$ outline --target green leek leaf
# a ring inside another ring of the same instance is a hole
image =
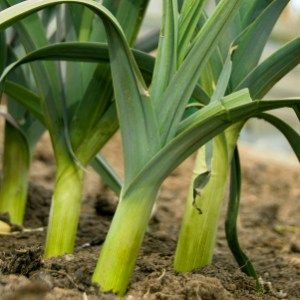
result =
[[[260,289],[260,286],[258,276],[250,260],[241,248],[238,240],[237,227],[237,220],[239,208],[241,189],[241,171],[239,155],[237,147],[235,149],[234,154],[231,165],[230,187],[229,204],[228,202],[227,214],[225,222],[225,230],[227,242],[230,249],[240,267],[243,272],[252,277],[256,279],[257,285]]]
[[[249,88],[251,96],[257,99],[261,98],[283,77],[290,71],[300,63],[300,38],[296,38],[282,47],[264,61],[251,72],[239,85],[236,89],[240,89],[245,87]]]
[[[177,69],[177,50],[178,24],[178,15],[177,0],[167,0],[163,2],[163,10],[164,14],[163,19],[163,23],[161,29],[157,57],[153,74],[150,92],[153,105],[159,109],[159,101],[162,101],[161,96],[166,89]]]
[[[183,4],[180,15],[179,24],[178,48],[178,63],[181,64],[185,57],[190,47],[195,30],[197,26],[204,7],[208,0],[186,0]]]
[[[190,117],[183,121],[180,129],[175,138],[164,147],[154,156],[126,189],[126,193],[129,193],[132,188],[138,188],[134,185],[146,182],[153,185],[160,184],[168,174],[191,154],[214,137],[232,125],[239,122],[245,121],[251,117],[255,117],[258,114],[265,111],[286,107],[294,108],[300,104],[300,99],[267,100],[269,101],[261,100],[251,101],[251,99],[246,91],[241,91],[225,97],[221,102],[215,102],[208,105]]]
[[[1,76],[1,80],[11,72],[18,66],[23,64],[40,60],[54,60],[77,61],[82,61],[104,63],[109,63],[109,57],[108,48],[107,44],[101,43],[95,43],[91,42],[87,43],[71,42],[65,42],[42,47],[37,50],[31,52],[22,58],[10,65]],[[155,58],[139,50],[132,49],[132,51],[139,68],[143,74],[146,82],[150,82],[152,76],[155,60]],[[199,85],[197,85],[193,93],[193,97],[201,103],[206,104],[210,101],[209,96],[203,91]]]
[[[220,101],[224,96],[226,92],[228,84],[230,79],[232,68],[232,64],[231,57],[230,53],[229,53],[223,67],[223,69],[221,73],[215,90],[211,98],[211,102],[218,101]]]
[[[115,172],[115,171],[109,164],[101,155],[98,155],[92,160],[91,165],[101,177],[106,184],[117,194],[115,195],[120,195],[121,190],[122,186],[122,181],[119,177]]]
[[[262,119],[268,122],[278,129],[285,137],[289,143],[298,159],[300,162],[300,135],[293,128],[283,121],[277,117],[273,115],[265,113],[261,113],[256,116],[257,118]]]
[[[268,38],[276,22],[284,8],[286,7],[290,0],[274,0],[249,27],[246,28],[236,40],[233,46],[236,50],[234,51],[232,56],[233,66],[233,70],[231,80],[231,88],[235,89],[238,85],[258,63]]]
[[[158,119],[160,122],[160,127],[163,145],[175,135],[178,125],[181,120],[186,105],[195,87],[202,69],[217,46],[223,32],[230,21],[232,20],[240,5],[241,1],[237,0],[222,0],[213,14],[205,24],[196,37],[194,44],[185,60],[179,68],[171,82],[162,97],[162,105]]]
[[[6,94],[14,99],[24,106],[29,111],[42,123],[44,123],[44,118],[41,107],[41,101],[40,97],[29,90],[25,87],[12,81],[7,80],[5,84],[4,91]]]

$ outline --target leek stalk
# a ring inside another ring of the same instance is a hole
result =
[[[132,273],[134,268],[136,259],[142,243],[152,211],[153,206],[157,196],[158,188],[151,186],[147,186],[120,197],[120,202],[104,244],[101,250],[100,257],[93,275],[92,281],[100,285],[102,291],[106,292],[110,291],[121,295],[125,294]]]
[[[3,158],[3,176],[0,193],[0,213],[9,213],[10,221],[15,224],[22,225],[24,217],[27,197],[28,176],[30,161],[30,151],[25,136],[16,128],[8,122],[6,122],[5,129],[4,151]]]
[[[207,170],[204,151],[199,151],[195,163],[193,178],[189,190],[188,197],[183,220],[180,232],[176,250],[174,266],[176,271],[184,272],[192,270],[198,267],[202,267],[211,263],[216,237],[217,228],[228,172],[228,154],[226,141],[224,135],[219,135],[213,141],[213,152],[211,170],[211,175],[208,183],[199,194],[194,197],[194,188],[193,183],[197,176]]]
[[[99,140],[88,138],[92,136],[100,138],[99,130],[111,126],[111,122],[115,118],[107,118],[103,127],[98,119],[108,114],[107,106],[112,108],[111,112],[115,115],[115,104],[119,120],[122,137],[124,160],[124,183],[122,187],[119,204],[101,253],[92,281],[99,284],[102,291],[110,291],[124,296],[143,239],[159,187],[165,178],[185,159],[195,151],[213,139],[213,154],[211,176],[196,200],[196,204],[203,212],[199,228],[209,225],[209,232],[202,230],[204,245],[209,250],[204,256],[208,257],[212,251],[218,218],[232,150],[236,145],[235,127],[225,130],[234,124],[241,124],[249,118],[268,110],[284,107],[291,107],[297,112],[300,99],[288,99],[272,101],[254,100],[247,89],[235,92],[227,91],[227,82],[230,78],[231,68],[222,75],[216,99],[182,121],[188,102],[209,59],[217,49],[227,29],[236,16],[243,1],[239,0],[222,0],[209,18],[203,25],[198,34],[192,34],[193,42],[189,44],[188,53],[182,57],[183,61],[178,62],[178,13],[177,0],[165,0],[164,5],[164,15],[159,48],[150,90],[141,73],[123,32],[115,18],[98,3],[88,0],[27,0],[28,10],[23,2],[17,6],[18,10],[11,9],[0,15],[0,28],[5,26],[25,15],[52,4],[65,3],[79,3],[89,7],[101,17],[106,30],[114,92],[115,102],[107,101],[103,104],[101,96],[94,101],[83,102],[77,108],[77,112],[71,121],[69,129],[75,124],[79,129],[67,132],[60,126],[62,118],[54,118],[52,136],[58,168],[55,193],[51,210],[46,257],[73,251],[74,238],[79,214],[82,177],[82,171],[70,155],[72,151],[84,166],[99,149]],[[46,114],[49,124],[56,115],[48,98],[48,105],[43,108],[51,110]],[[91,119],[88,128],[97,127],[97,130],[81,132],[86,121],[83,112]],[[75,143],[76,132],[80,132],[84,135]],[[219,201],[201,201],[217,196]],[[95,109],[94,103],[104,105]],[[188,18],[185,28],[190,28]],[[96,94],[99,88],[90,90]],[[54,248],[51,244],[63,244]],[[66,145],[70,142],[72,149]],[[240,49],[234,48],[235,53]],[[86,109],[92,110],[90,114]],[[212,236],[209,241],[208,235]]]
[[[59,163],[58,165],[54,192],[51,207],[47,234],[47,238],[44,255],[46,257],[56,256],[68,253],[72,253],[74,247],[80,212],[83,183],[83,171],[76,163],[70,160],[65,163]]]

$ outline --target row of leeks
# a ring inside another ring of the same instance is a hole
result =
[[[208,1],[200,0],[195,4],[193,0],[167,0],[163,2],[163,16],[156,60],[143,52],[132,50],[129,46],[135,35],[147,1],[138,1],[133,6],[137,13],[127,25],[130,1],[119,1],[117,7],[110,1],[104,1],[103,6],[91,0],[58,0],[42,1],[27,0],[0,13],[0,26],[1,30],[33,13],[57,4],[82,5],[85,13],[92,11],[103,23],[101,39],[96,40],[108,44],[87,42],[86,38],[77,43],[60,43],[47,46],[32,52],[7,67],[0,78],[1,82],[25,63],[41,60],[68,60],[102,62],[95,69],[94,74],[79,102],[66,103],[60,96],[43,86],[39,89],[35,100],[13,97],[35,116],[50,132],[57,164],[57,177],[52,204],[45,253],[46,257],[72,252],[79,214],[83,169],[93,158],[117,128],[119,123],[122,138],[125,173],[118,206],[103,247],[92,279],[101,289],[123,295],[126,291],[160,186],[166,177],[185,159],[201,147],[195,167],[198,174],[192,182],[175,258],[175,270],[188,271],[210,263],[214,246],[216,226],[226,181],[232,160],[232,190],[226,226],[229,244],[240,265],[247,259],[238,244],[235,224],[238,206],[240,180],[239,175],[238,152],[236,146],[238,135],[245,122],[252,117],[263,118],[275,126],[286,136],[298,157],[300,144],[299,134],[285,123],[264,111],[287,107],[291,108],[299,115],[300,99],[261,100],[267,91],[281,78],[300,62],[299,39],[290,42],[258,66],[262,50],[278,17],[289,1],[284,0],[262,1],[220,0],[211,15],[207,16],[204,9]],[[47,76],[47,68],[52,62],[35,64],[43,76]],[[73,95],[78,95],[75,80],[65,81]],[[250,263],[243,270],[252,276],[257,276]],[[111,88],[108,67],[103,63],[109,61],[114,95]],[[14,83],[7,82],[3,89],[17,87]],[[115,18],[108,9],[117,9]],[[110,178],[114,181],[113,173],[107,168]],[[81,37],[86,34],[86,25],[81,32]],[[253,43],[259,31],[260,40]],[[117,180],[112,186],[118,186]]]
[[[26,128],[20,131],[7,124],[6,128],[11,128],[15,130],[15,135],[22,133],[23,139],[16,145],[8,145],[9,139],[5,139],[5,153],[13,154],[12,149],[18,150],[18,154],[8,160],[4,156],[4,176],[0,208],[2,212],[9,212],[12,222],[21,224],[23,219],[26,199],[26,188],[21,189],[15,182],[15,177],[10,175],[9,171],[15,167],[15,157],[20,157],[28,165],[22,169],[27,173],[32,150],[25,152],[22,148],[33,147],[41,134],[46,127],[50,134],[56,159],[57,171],[45,252],[45,256],[59,255],[73,251],[79,217],[84,167],[89,164],[95,155],[115,132],[118,127],[115,108],[112,104],[112,98],[113,94],[109,72],[109,68],[106,64],[100,63],[96,66],[80,64],[68,64],[64,81],[59,79],[63,76],[57,66],[52,62],[32,64],[32,71],[39,96],[45,100],[37,99],[36,95],[25,89],[30,86],[25,80],[19,81],[14,78],[6,84],[5,92],[11,97],[20,101],[34,102],[35,110],[31,108],[23,109],[25,116],[29,110],[35,117],[30,116],[38,125],[39,133],[34,140],[30,139],[36,130],[31,124],[25,124]],[[73,39],[82,41],[89,40],[96,40],[105,41],[105,34],[99,21],[93,26],[94,14],[87,9],[72,4],[64,15],[68,25],[65,33],[57,37],[53,41]],[[20,42],[28,53],[48,44],[46,28],[42,26],[43,20],[34,14],[21,21],[15,28],[17,34],[23,37]],[[134,42],[144,14],[148,1],[139,1],[134,10],[124,10],[124,4],[129,1],[124,1],[111,9],[128,29],[126,33],[130,43]],[[102,173],[105,166],[99,156],[94,163],[97,169]],[[28,184],[24,174],[19,173],[20,184]],[[20,1],[12,1],[6,0],[6,6],[12,5]],[[6,187],[20,197],[14,197],[6,191]],[[81,144],[90,144],[87,149],[82,149]],[[69,206],[73,207],[73,214],[68,214]],[[112,1],[106,1],[103,5],[110,6]],[[63,233],[61,227],[67,228]],[[74,82],[80,82],[74,86]],[[82,111],[83,105],[86,109]],[[12,101],[13,105],[18,105]],[[9,110],[13,115],[13,110]]]

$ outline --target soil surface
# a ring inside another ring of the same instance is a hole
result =
[[[199,299],[207,300],[244,299],[300,299],[300,176],[298,164],[284,163],[258,156],[251,150],[242,146],[241,152],[243,171],[243,188],[239,224],[239,236],[241,245],[251,259],[265,283],[266,294],[256,293],[255,282],[240,271],[228,249],[224,233],[224,216],[226,209],[225,203],[220,223],[213,264],[190,273],[179,274],[174,272],[172,268],[173,257],[192,167],[193,159],[189,159],[168,178],[162,188],[155,212],[146,235],[128,292],[125,299]],[[45,137],[38,147],[31,172],[31,178],[24,231],[13,225],[14,232],[6,235],[0,235],[0,300],[27,299],[116,299],[113,295],[99,293],[97,287],[90,283],[90,279],[116,206],[117,198],[103,185],[98,177],[90,170],[88,172],[75,253],[57,258],[43,260],[42,256],[55,169],[53,158],[48,141]],[[114,165],[122,172],[118,141],[115,141],[104,150]],[[2,221],[6,221],[5,216],[1,216]]]

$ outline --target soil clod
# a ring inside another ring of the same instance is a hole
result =
[[[42,265],[41,255],[42,253],[41,248],[31,247],[33,248],[25,249],[13,250],[5,254],[4,255],[3,262],[1,268],[1,272],[4,274],[18,274],[22,275],[27,276],[32,272],[39,269]]]

